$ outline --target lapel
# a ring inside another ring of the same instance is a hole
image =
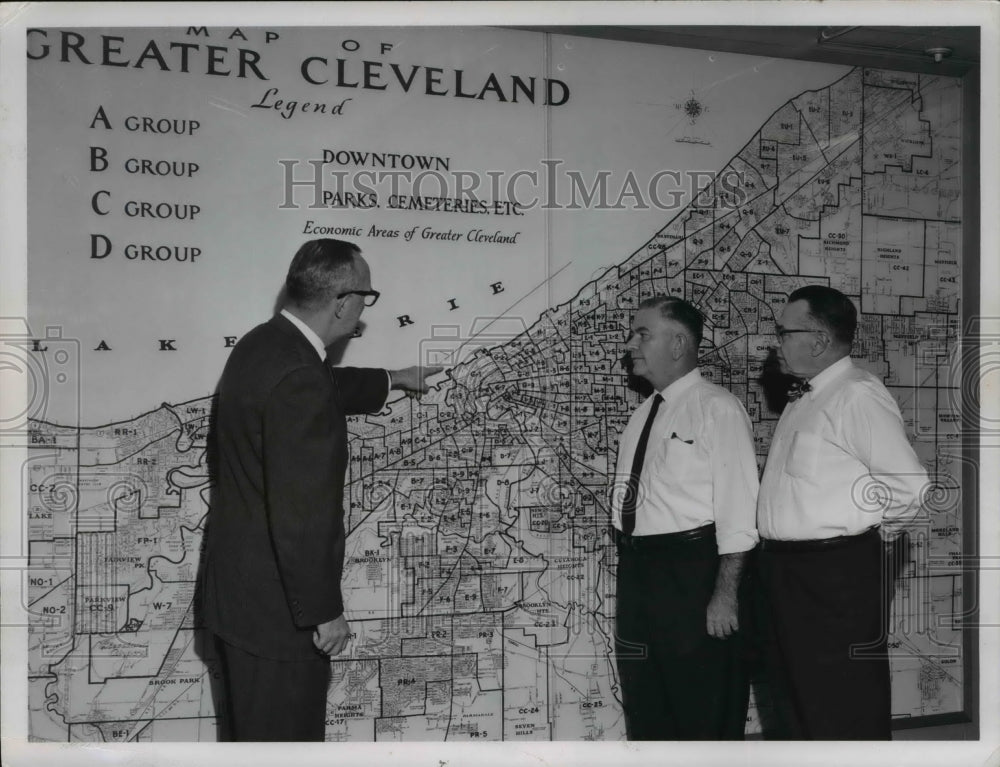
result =
[[[289,341],[302,351],[306,358],[323,367],[331,383],[335,400],[340,406],[341,400],[339,386],[332,367],[328,362],[326,358],[320,359],[315,348],[300,330],[282,314],[277,313],[269,320],[269,324],[276,328],[279,332],[288,337]]]
[[[288,338],[295,346],[303,351],[306,359],[326,366],[326,361],[318,356],[315,348],[300,330],[294,324],[281,314],[275,314],[268,323]]]

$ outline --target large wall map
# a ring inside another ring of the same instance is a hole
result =
[[[352,419],[345,599],[355,635],[346,654],[333,660],[326,738],[339,741],[622,739],[624,728],[612,648],[616,555],[608,537],[610,480],[619,435],[637,402],[619,362],[632,312],[642,297],[664,292],[692,299],[707,316],[702,373],[733,391],[751,415],[761,465],[778,417],[767,405],[760,381],[776,317],[792,289],[820,281],[852,295],[862,312],[854,359],[878,374],[899,402],[909,435],[936,485],[912,542],[912,560],[897,588],[891,637],[894,717],[913,717],[961,710],[964,668],[959,630],[948,627],[963,605],[960,563],[961,401],[955,365],[959,347],[961,251],[960,85],[957,80],[860,68],[771,107],[764,124],[746,126],[740,148],[719,171],[734,171],[739,184],[715,182],[642,237],[648,240],[633,252],[608,256],[617,263],[503,340],[452,347],[423,344],[422,359],[451,364],[446,377],[423,401],[392,400],[380,414]],[[96,427],[33,419],[23,480],[30,570],[28,580],[30,737],[40,741],[214,740],[217,667],[196,611],[196,580],[211,486],[205,454],[212,398],[149,406],[148,412]],[[734,107],[713,102],[705,120]],[[755,707],[747,730],[760,727]]]

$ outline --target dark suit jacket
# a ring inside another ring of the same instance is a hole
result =
[[[388,377],[383,369],[328,368],[302,333],[283,316],[279,315],[249,332],[232,350],[219,386],[215,427],[215,484],[207,526],[203,594],[204,619],[209,628],[227,642],[263,657],[292,660],[316,657],[311,635],[315,626],[340,616],[344,609],[340,588],[345,548],[343,497],[345,473],[349,459],[345,415],[379,410],[388,394]]]

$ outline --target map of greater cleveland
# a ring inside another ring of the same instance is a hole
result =
[[[622,739],[624,730],[612,644],[616,555],[608,537],[610,485],[619,435],[637,402],[618,360],[638,301],[659,292],[694,300],[708,318],[701,370],[741,399],[752,418],[761,464],[778,417],[766,404],[759,378],[773,338],[774,320],[792,290],[807,283],[830,283],[854,298],[862,311],[855,360],[877,373],[897,399],[916,449],[936,485],[912,540],[911,561],[896,592],[891,642],[895,717],[913,717],[962,709],[960,528],[961,412],[958,376],[961,218],[960,179],[960,86],[957,80],[858,68],[827,88],[803,93],[780,107],[727,165],[744,179],[735,193],[711,187],[638,250],[506,342],[477,345],[421,403],[397,399],[377,415],[352,418],[345,598],[354,636],[347,654],[334,659],[326,728],[329,741]],[[82,429],[32,421],[29,458],[23,479],[27,498],[30,738],[41,741],[159,741],[216,739],[214,688],[220,675],[193,601],[211,488],[205,453],[212,398],[159,408],[128,422]],[[747,731],[760,727],[754,706]]]

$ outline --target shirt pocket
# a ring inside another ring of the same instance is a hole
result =
[[[688,472],[694,468],[697,461],[697,445],[686,442],[680,438],[674,437],[665,439],[663,445],[665,453],[664,462],[672,475],[683,478]]]
[[[794,477],[808,479],[815,479],[821,466],[821,456],[824,451],[826,442],[823,438],[816,434],[800,431],[796,431],[793,436],[792,442],[785,468],[787,474]]]

